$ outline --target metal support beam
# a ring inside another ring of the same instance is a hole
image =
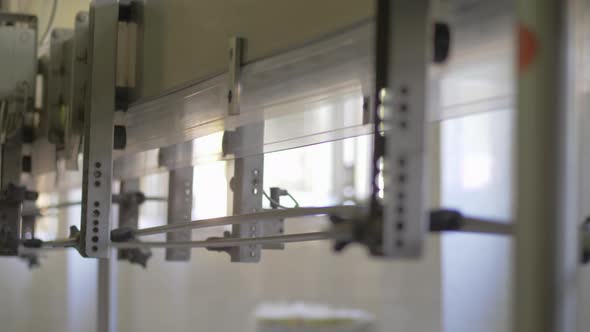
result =
[[[84,157],[82,199],[81,245],[80,250],[85,257],[108,258],[110,253],[109,248],[110,217],[112,194],[112,165],[115,101],[116,53],[118,26],[118,2],[114,0],[94,1],[90,8],[90,37],[91,43],[89,47],[90,90],[88,105],[85,115]]]
[[[515,306],[513,331],[522,332],[576,332],[576,279],[578,259],[578,206],[577,117],[575,106],[577,86],[576,78],[577,63],[575,53],[576,1],[548,0],[517,0],[518,35],[518,66],[516,122],[517,171],[516,175],[516,245],[514,302]]]

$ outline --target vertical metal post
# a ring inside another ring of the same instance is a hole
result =
[[[578,222],[577,195],[577,154],[575,98],[575,47],[573,38],[574,26],[573,13],[575,0],[518,0],[518,84],[516,117],[517,157],[516,217],[515,290],[514,332],[576,332],[576,305],[575,290],[578,253],[577,226]]]
[[[168,224],[190,221],[192,212],[192,205],[193,167],[191,166],[192,160],[192,141],[188,141],[180,144],[159,149],[159,165],[169,169],[168,204],[167,216]],[[166,248],[166,260],[171,261],[186,261],[190,260],[191,252],[191,248]],[[170,232],[166,234],[167,241],[190,241],[192,233],[189,229],[181,231]]]
[[[228,142],[224,148],[224,153],[231,153],[241,155],[234,161],[234,172],[230,185],[233,195],[233,215],[258,211],[262,209],[262,194],[263,188],[262,179],[264,159],[263,155],[248,150],[248,146],[260,147],[263,143],[264,133],[264,122],[239,127],[235,132],[226,132]],[[231,37],[229,51],[227,110],[228,116],[236,116],[240,114],[240,100],[242,91],[241,80],[241,66],[245,54],[246,40],[238,37]],[[260,261],[261,245],[256,245],[245,246],[230,248],[229,252],[232,262],[256,262]],[[263,230],[259,222],[250,224],[234,225],[232,229],[232,236],[240,238],[261,236]]]
[[[97,332],[117,332],[117,284],[116,280],[117,270],[117,260],[111,259],[98,259],[98,291],[97,320]]]
[[[191,221],[192,205],[193,167],[185,167],[170,171],[169,176],[168,205],[168,224]],[[166,248],[166,260],[171,261],[189,261],[191,254],[191,248]],[[182,231],[170,232],[166,234],[167,241],[191,241],[191,230]]]
[[[377,99],[375,117],[375,157],[373,161],[373,190],[371,206],[373,217],[382,218],[382,238],[379,242],[381,248],[372,248],[373,253],[390,257],[419,257],[422,253],[423,239],[425,235],[429,204],[427,195],[429,182],[428,162],[427,97],[428,67],[431,61],[432,23],[430,17],[430,0],[380,0],[378,4],[376,79]],[[383,178],[384,186],[379,185],[379,178]]]
[[[264,156],[261,154],[254,154],[235,159],[234,165],[234,175],[231,181],[231,188],[233,192],[233,214],[236,215],[260,211],[262,208],[262,201]],[[243,148],[249,144],[259,147],[263,142],[264,128],[264,123],[257,123],[248,125],[241,127],[233,134],[235,139],[234,142],[240,142]],[[232,262],[259,262],[261,253],[261,245],[248,245],[230,249],[230,254]],[[262,226],[257,222],[235,225],[232,228],[232,236],[238,238],[262,236]]]
[[[112,198],[111,182],[112,178],[112,159],[114,136],[115,89],[118,15],[118,2],[114,0],[94,0],[91,5],[90,12],[90,26],[89,67],[90,71],[88,105],[85,111],[83,180],[82,193],[81,252],[85,257],[108,258],[110,254],[110,217]]]

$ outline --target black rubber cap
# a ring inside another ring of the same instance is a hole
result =
[[[119,4],[118,20],[121,22],[130,22],[134,20],[134,11],[131,3],[127,4]]]
[[[445,23],[435,23],[434,30],[434,38],[433,57],[433,61],[438,64],[445,62],[448,58],[450,53],[451,41],[451,33],[449,25]]]
[[[33,143],[34,139],[34,130],[32,127],[28,126],[24,126],[22,130],[22,138],[23,142],[28,144]]]
[[[431,212],[430,213],[430,231],[435,232],[448,231],[452,231],[459,230],[462,226],[462,215],[458,211],[452,210],[436,210]]]
[[[22,172],[27,173],[31,173],[32,169],[32,160],[31,156],[23,156],[22,159]]]
[[[117,111],[121,111],[126,112],[129,106],[129,103],[131,91],[130,88],[126,87],[116,87],[115,90],[115,107]]]
[[[121,228],[115,229],[111,231],[111,241],[116,242],[123,242],[134,239],[133,231],[135,231],[131,228],[127,227],[123,227]]]
[[[121,125],[115,125],[114,130],[114,137],[113,148],[116,150],[121,150],[125,149],[126,145],[126,127]]]

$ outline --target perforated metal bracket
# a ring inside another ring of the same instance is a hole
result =
[[[365,240],[374,255],[389,257],[404,257],[413,258],[421,256],[424,237],[427,229],[428,209],[429,205],[427,191],[428,180],[427,163],[427,81],[428,66],[432,60],[431,41],[432,23],[429,10],[429,0],[379,0],[377,8],[376,93],[373,170],[370,221],[361,225]]]
[[[115,90],[117,42],[118,2],[114,0],[95,0],[90,6],[90,43],[89,47],[90,91],[85,115],[82,205],[81,241],[80,250],[83,256],[98,258],[108,258],[110,253],[110,216],[112,195],[111,191],[115,101]]]
[[[429,13],[429,0],[392,0],[390,9],[389,34],[390,38],[388,66],[388,80],[385,93],[381,95],[385,128],[384,190],[383,233],[383,255],[390,257],[418,257],[422,254],[423,239],[426,234],[429,204],[427,187],[428,183],[427,122],[427,70],[432,58],[430,45],[432,24]]]
[[[263,154],[249,153],[245,150],[249,143],[255,146],[260,146],[263,140],[264,130],[264,123],[245,125],[232,132],[226,132],[227,140],[224,153],[235,153],[235,149],[240,149],[245,156],[240,158],[235,159],[233,166],[233,176],[230,181],[230,188],[232,192],[233,212],[234,215],[256,212],[262,210],[263,184],[264,158]],[[259,262],[261,253],[261,245],[250,245],[244,246],[229,248],[228,253],[230,254],[232,262]],[[232,229],[231,236],[235,238],[258,237],[264,235],[262,225],[258,222],[252,222],[252,223],[233,225]]]
[[[190,221],[192,214],[192,200],[193,168],[185,166],[176,169],[173,165],[167,164],[171,161],[177,161],[192,157],[192,141],[183,143],[173,146],[160,149],[160,165],[170,168],[169,175],[168,198],[168,224]],[[191,248],[166,248],[165,260],[170,261],[189,261],[191,256]],[[166,234],[167,241],[191,241],[191,230],[180,231],[170,232]]]

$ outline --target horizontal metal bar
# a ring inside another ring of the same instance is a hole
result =
[[[60,209],[69,207],[74,206],[81,205],[81,201],[74,201],[72,202],[66,202],[49,205],[37,207],[37,209],[41,211],[45,210],[54,209]],[[167,197],[147,197],[146,196],[145,201],[152,201],[165,202],[168,200]],[[113,195],[113,202],[118,204],[119,200],[119,195]]]
[[[509,235],[513,233],[513,224],[509,221],[504,221],[492,220],[478,217],[464,216],[458,210],[444,209],[436,209],[430,212],[430,225],[429,230],[432,232],[456,232],[479,233],[483,233],[503,235]]]
[[[339,240],[345,240],[351,237],[348,232],[341,232],[327,231],[325,232],[315,232],[274,236],[253,238],[223,239],[215,239],[203,241],[189,241],[167,242],[142,242],[134,241],[118,243],[111,243],[112,248],[202,248],[218,248],[235,247],[245,245],[281,244],[287,243],[326,240],[334,239]]]
[[[351,214],[360,210],[361,206],[333,206],[329,207],[295,208],[283,210],[269,210],[246,214],[199,220],[171,224],[141,229],[133,231],[133,236],[141,236],[158,234],[180,230],[204,228],[229,225],[252,222],[267,221],[275,221],[279,219],[319,215],[334,214]]]
[[[199,220],[136,230],[132,235],[141,236],[159,234],[182,229],[196,229],[229,225],[251,222],[272,221],[278,218],[290,218],[330,214],[353,215],[361,210],[363,206],[334,206],[330,207],[304,208],[295,208],[284,210],[268,210],[256,213]],[[177,248],[188,247],[192,248],[205,247],[214,248],[229,247],[253,244],[273,244],[331,239],[338,240],[346,240],[352,238],[348,228],[340,231],[317,232],[266,237],[234,239],[214,239],[206,241],[158,242],[140,242],[136,241],[124,242],[112,242],[111,247],[116,248]],[[472,217],[463,217],[461,228],[454,230],[449,230],[444,232],[462,232],[488,234],[509,235],[513,234],[513,224]],[[41,249],[29,248],[31,250],[68,248],[77,246],[79,241],[70,239],[43,242]]]
[[[79,240],[75,239],[59,239],[61,240],[47,241],[43,241],[41,249],[55,249],[62,248],[75,247],[79,244]]]
[[[504,235],[512,235],[514,231],[512,223],[501,222],[472,217],[463,217],[463,224],[460,230],[461,232],[478,233],[482,233]]]

